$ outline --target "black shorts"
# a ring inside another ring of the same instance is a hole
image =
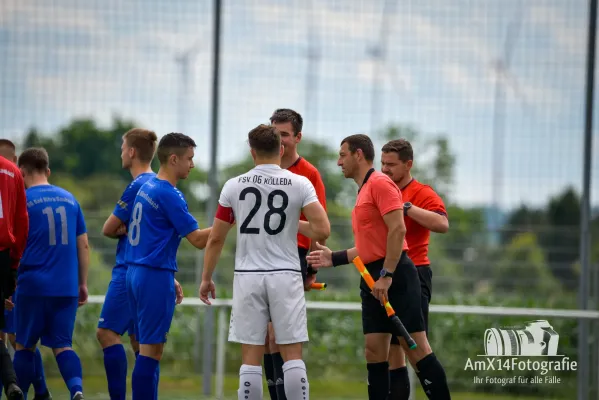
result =
[[[15,288],[14,274],[11,268],[10,250],[0,251],[0,330],[5,329],[5,313],[4,300],[13,295]]]
[[[425,266],[417,266],[416,269],[417,269],[420,281],[421,293],[421,309],[424,321],[425,331],[428,337],[428,330],[429,307],[432,296],[432,269],[427,265]],[[391,344],[399,345],[399,341],[396,336],[392,336],[391,340]]]
[[[425,330],[421,307],[421,287],[417,269],[404,251],[394,273],[393,280],[388,292],[389,302],[409,333],[421,332]],[[364,334],[375,333],[394,333],[393,327],[382,305],[372,294],[363,280],[361,280],[362,322]],[[382,259],[365,265],[375,281],[380,277],[380,272],[383,266],[384,260]]]

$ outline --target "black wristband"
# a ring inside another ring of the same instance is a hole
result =
[[[307,274],[308,276],[317,274],[317,270],[316,270],[310,265],[308,265],[307,270]]]
[[[337,251],[332,253],[332,257],[331,255],[333,267],[335,267],[339,265],[344,265],[349,264],[348,255],[348,254],[347,250],[343,250],[341,251]]]

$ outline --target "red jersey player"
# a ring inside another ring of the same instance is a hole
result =
[[[0,330],[5,329],[4,311],[5,301],[14,293],[16,282],[16,271],[23,252],[25,248],[28,234],[29,224],[26,202],[25,186],[21,172],[15,164],[4,157],[0,157]],[[17,385],[17,380],[9,354],[3,340],[0,340],[0,379],[3,383],[6,395],[9,400],[16,400],[24,398],[22,392]],[[3,145],[12,143],[3,139]]]

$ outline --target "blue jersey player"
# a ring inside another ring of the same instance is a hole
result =
[[[48,183],[50,172],[48,154],[43,148],[31,148],[24,151],[19,158],[18,163],[25,181],[30,228],[26,247],[18,271],[17,291],[15,297],[16,325],[16,351],[13,365],[24,394],[35,379],[35,349],[37,342],[52,349],[62,376],[70,392],[71,400],[83,400],[82,371],[80,359],[71,347],[77,309],[87,302],[87,280],[89,261],[89,247],[84,218],[78,202],[70,192]]]
[[[195,142],[188,136],[178,133],[169,133],[161,139],[157,151],[160,167],[157,176],[147,181],[137,193],[129,222],[125,261],[127,265],[127,289],[131,311],[135,319],[135,332],[140,345],[140,354],[136,361],[132,376],[133,400],[148,400],[157,398],[159,363],[174,314],[176,299],[174,276],[177,269],[176,255],[181,240],[184,236],[191,244],[200,249],[205,247],[211,228],[200,230],[194,217],[189,213],[187,204],[182,193],[175,186],[180,179],[186,179],[194,165],[193,161]]]
[[[123,135],[121,150],[122,167],[131,173],[133,180],[123,193],[103,227],[103,234],[108,237],[118,239],[115,265],[112,272],[112,278],[109,284],[98,325],[97,338],[103,349],[105,367],[110,398],[114,400],[122,400],[126,399],[127,358],[126,353],[121,341],[121,337],[125,332],[129,333],[132,348],[137,356],[140,349],[133,330],[133,319],[129,311],[126,287],[126,278],[125,249],[127,241],[126,228],[129,222],[134,200],[140,187],[156,174],[151,170],[151,164],[156,148],[157,136],[153,131],[137,128],[128,131]]]

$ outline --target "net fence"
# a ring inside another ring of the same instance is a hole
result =
[[[588,3],[582,0],[481,1],[309,0],[259,0],[250,2],[223,1],[222,16],[218,150],[219,184],[249,166],[246,133],[258,123],[265,123],[275,108],[288,107],[299,111],[305,119],[300,154],[317,166],[324,180],[333,233],[328,242],[332,249],[348,247],[353,243],[350,214],[357,190],[353,182],[344,180],[335,162],[340,139],[352,133],[368,133],[376,144],[376,167],[380,162],[378,151],[388,139],[404,137],[411,141],[415,150],[414,177],[430,185],[442,195],[448,209],[450,231],[431,236],[430,253],[433,264],[433,303],[576,309],[580,267],[580,197],[582,192],[585,73]],[[14,140],[20,149],[41,144],[49,150],[53,182],[73,191],[84,208],[94,254],[90,283],[91,294],[104,294],[114,257],[114,242],[101,236],[101,226],[130,178],[119,164],[121,136],[131,126],[149,127],[159,134],[182,130],[197,141],[195,172],[180,186],[199,221],[206,226],[208,191],[214,10],[213,1],[167,0],[85,1],[7,0],[0,2],[0,136]],[[576,389],[575,374],[562,376],[563,395],[551,385],[478,385],[462,364],[481,342],[485,329],[507,323],[522,324],[524,320],[436,314],[430,327],[433,347],[445,364],[453,385],[464,393],[496,390],[514,398],[535,393],[542,398],[565,398]],[[310,371],[335,387],[365,380],[359,314],[317,311],[309,317],[314,340],[306,349]],[[188,309],[177,313],[163,371],[165,376],[190,378],[178,386],[199,388],[202,352],[198,329],[204,315]],[[594,130],[591,169],[591,308],[599,305],[599,141]],[[100,308],[91,305],[81,310],[76,335],[77,349],[85,353],[84,374],[102,382],[102,357],[93,332]],[[327,291],[307,294],[311,300],[358,301],[356,271],[348,269],[321,272],[318,279],[329,284]],[[201,257],[184,242],[178,254],[179,276],[188,296],[194,295]],[[216,275],[220,297],[230,297],[235,239],[230,237]],[[560,336],[560,351],[576,360],[577,330],[576,321],[550,321]],[[238,349],[232,344],[227,349],[227,371],[234,376],[240,358]],[[594,333],[588,346],[594,355],[598,350]],[[176,393],[177,385],[161,382]]]

